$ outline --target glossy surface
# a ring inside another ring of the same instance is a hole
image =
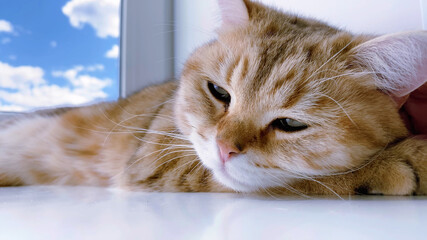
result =
[[[23,187],[19,188],[0,188],[0,239],[182,239],[355,239],[426,239],[427,215],[427,197],[354,197],[350,200],[329,199],[265,198],[232,194],[190,193],[153,193],[127,192],[100,188],[78,187]]]

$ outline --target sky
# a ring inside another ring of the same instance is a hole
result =
[[[119,28],[120,22],[119,11],[120,0],[14,0],[12,1],[0,1],[0,111],[25,111],[56,106],[67,106],[114,100],[118,98],[119,90]]]

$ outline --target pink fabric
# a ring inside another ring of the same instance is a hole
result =
[[[400,98],[394,98],[395,101],[401,106],[400,113],[408,129],[412,134],[424,139],[427,139],[427,83],[426,83],[408,95]]]

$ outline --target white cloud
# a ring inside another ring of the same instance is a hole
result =
[[[101,91],[91,92],[81,88],[74,89],[66,87],[61,87],[57,85],[44,85],[38,87],[32,88],[28,88],[20,89],[19,92],[9,92],[4,90],[0,90],[0,98],[5,101],[11,103],[13,105],[22,107],[24,109],[69,105],[77,105],[82,104],[101,98],[105,98],[106,94]]]
[[[44,72],[41,68],[37,67],[29,66],[24,66],[14,67],[6,63],[0,62],[0,88],[6,88],[15,90],[33,86],[38,86],[42,84],[46,84],[44,77]]]
[[[62,8],[62,12],[69,17],[70,24],[76,28],[83,28],[87,24],[91,25],[95,30],[98,37],[105,38],[109,36],[112,37],[119,37],[119,25],[120,21],[119,14],[120,0],[71,0],[65,4],[66,5]]]
[[[103,71],[104,70],[104,66],[101,64],[95,64],[97,65],[93,65],[85,67],[84,69],[89,72],[99,71]]]
[[[11,42],[11,39],[9,38],[3,38],[1,41],[2,44],[7,44]]]
[[[13,105],[2,105],[1,101],[0,103],[0,110],[6,112],[21,112],[27,110],[21,106]]]
[[[51,40],[50,45],[52,48],[56,48],[57,46],[57,42],[56,41],[52,41]]]
[[[55,77],[62,77],[68,80],[74,87],[96,92],[110,85],[113,82],[109,79],[101,79],[85,74],[81,74],[81,72],[88,71],[94,71],[103,69],[103,65],[95,65],[84,68],[86,67],[81,66],[77,66],[71,69],[64,71],[55,71],[51,73]],[[102,95],[104,94],[99,94]]]
[[[0,19],[0,32],[4,32],[11,33],[13,32],[13,27],[11,23],[5,20]]]
[[[114,45],[110,50],[106,52],[105,57],[110,58],[118,58],[119,54],[119,47],[118,45]]]
[[[45,80],[43,68],[29,66],[21,66],[15,67],[8,64],[0,62],[0,98],[0,111],[27,110],[34,108],[70,105],[77,105],[87,103],[99,99],[106,98],[107,95],[103,89],[111,85],[112,80],[107,78],[103,79],[88,75],[87,72],[100,71],[104,69],[104,65],[95,65],[86,67],[82,66],[78,66],[64,71],[58,71],[52,72],[52,76],[65,78],[69,84],[68,86],[59,86],[55,84],[50,84]]]

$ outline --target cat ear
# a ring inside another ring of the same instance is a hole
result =
[[[354,56],[355,63],[368,71],[374,73],[377,87],[389,93],[392,97],[397,98],[407,95],[427,82],[427,31],[417,31],[415,32],[409,32],[387,35],[375,38],[360,45],[355,50],[356,52]]]
[[[218,0],[219,7],[221,12],[222,20],[222,24],[221,28],[231,28],[241,26],[249,22],[249,16],[247,7],[244,0]]]

